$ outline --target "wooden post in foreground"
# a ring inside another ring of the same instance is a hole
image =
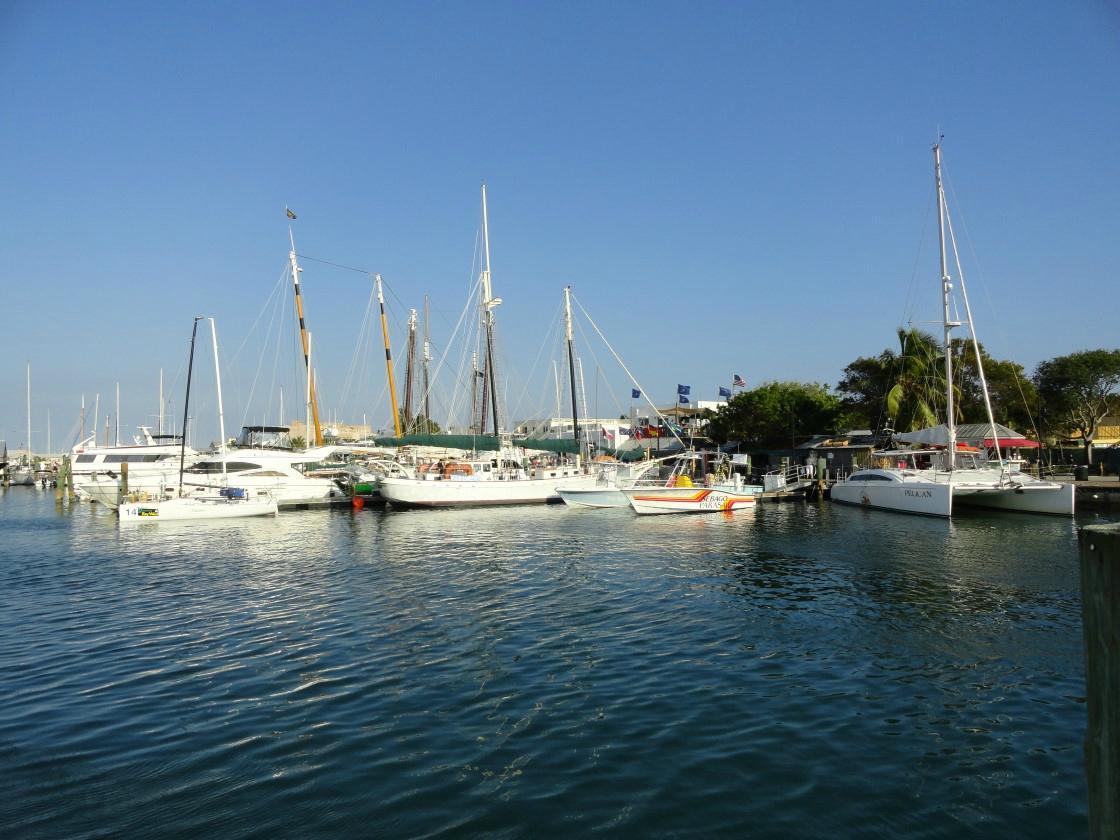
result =
[[[1085,763],[1087,778],[1090,838],[1120,838],[1120,524],[1087,526],[1079,530],[1081,591],[1086,664],[1086,689],[1088,724],[1085,740]]]

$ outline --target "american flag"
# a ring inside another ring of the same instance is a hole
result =
[[[733,374],[733,387],[746,387],[746,383],[744,379],[738,374]]]

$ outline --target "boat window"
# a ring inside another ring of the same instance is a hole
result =
[[[97,456],[94,454],[79,454],[76,459],[76,463],[92,463]]]
[[[875,473],[865,472],[856,472],[850,478],[851,481],[892,481],[890,477]]]
[[[284,473],[273,470],[261,470],[259,471],[246,473],[245,476],[260,477],[285,477]]]
[[[223,471],[223,466],[221,461],[208,461],[197,463],[188,468],[186,472],[197,473],[219,473]],[[228,462],[225,469],[229,472],[239,472],[247,470],[260,469],[260,465],[246,462]]]

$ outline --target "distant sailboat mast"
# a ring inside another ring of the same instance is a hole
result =
[[[179,484],[178,495],[182,497],[183,478],[185,459],[185,451],[187,439],[187,431],[190,389],[193,369],[193,361],[198,320],[202,320],[202,316],[195,316],[193,324],[189,355],[184,404],[179,475]]]
[[[226,440],[224,426],[224,417],[220,371],[215,319],[210,317],[215,372],[217,395],[217,400],[220,440],[219,453],[222,464],[223,484],[228,482],[226,457]]]
[[[27,437],[26,441],[27,455],[27,465],[31,466],[31,460],[32,446],[31,441],[32,437],[31,418],[31,368],[29,360],[27,366],[27,386],[26,401],[27,423]]]
[[[488,220],[486,187],[484,183],[481,188],[482,202],[482,221],[484,265],[481,278],[481,290],[486,339],[486,373],[488,381],[493,420],[494,433],[500,435],[499,414],[495,375],[493,330],[494,326],[494,308],[501,304],[501,298],[492,297],[491,278],[490,251],[488,232]]]
[[[310,360],[310,339],[305,323],[299,276],[302,270],[298,264],[296,249],[294,243],[294,234],[289,224],[289,232],[291,245],[290,260],[293,279],[295,303],[305,363],[311,417],[314,424],[315,446],[321,446],[323,442],[322,431],[320,426],[316,392]],[[290,218],[295,218],[294,214],[288,211]],[[307,436],[310,440],[310,427]]]
[[[386,314],[385,311],[382,280],[380,273],[374,275],[377,297],[380,309],[380,317],[386,361],[388,384],[395,435],[399,438],[403,433],[395,386],[395,382]]]
[[[566,337],[572,406],[573,432],[577,450],[577,466],[582,455],[582,448],[577,403],[577,396],[575,362],[573,346],[573,337],[571,307],[571,286],[565,286],[564,293],[565,332]]]

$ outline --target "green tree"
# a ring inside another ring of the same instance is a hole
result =
[[[1049,427],[1055,430],[1061,429],[1075,432],[1083,439],[1088,463],[1092,464],[1092,445],[1100,423],[1116,402],[1115,392],[1120,382],[1120,350],[1102,350],[1076,352],[1040,363],[1036,369],[1034,378]]]
[[[718,443],[736,440],[753,447],[785,447],[816,433],[833,433],[840,410],[840,399],[829,391],[828,387],[817,383],[770,382],[748,391],[741,391],[713,414],[709,422],[708,435]]]
[[[1019,363],[993,359],[980,344],[980,353],[995,421],[1022,432],[1029,432],[1035,426],[1031,412],[1038,404],[1038,391]],[[960,375],[953,377],[958,381],[959,417],[963,422],[987,422],[987,414],[983,399],[983,390],[972,342],[968,340],[960,347],[954,342],[955,367]]]
[[[885,350],[878,357],[860,357],[845,367],[842,378],[836,389],[840,396],[841,412],[838,419],[839,426],[844,429],[865,428],[875,430],[881,428],[886,420],[886,397],[892,386],[897,357],[891,350]]]

